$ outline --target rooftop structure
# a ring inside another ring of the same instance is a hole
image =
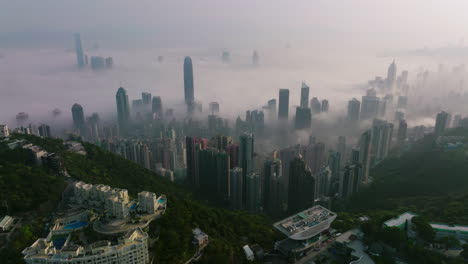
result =
[[[26,263],[107,263],[127,263],[144,264],[149,262],[148,246],[147,242],[148,238],[148,234],[143,231],[139,227],[127,233],[126,235],[119,239],[117,244],[112,245],[110,241],[100,241],[93,243],[89,246],[85,247],[74,244],[70,244],[68,239],[64,245],[58,248],[50,238],[41,238],[36,241],[29,247],[22,251]]]
[[[14,218],[10,216],[7,215],[3,217],[0,222],[0,231],[4,232],[8,230],[11,226],[13,224]]]
[[[203,248],[204,247],[208,244],[209,240],[209,238],[207,234],[202,231],[198,228],[196,228],[192,230],[193,234],[193,244],[197,245],[199,248]]]
[[[287,236],[291,239],[296,240],[305,240],[310,238],[329,228],[331,224],[337,216],[336,214],[325,208],[321,206],[317,205],[289,217],[280,221],[275,223],[274,227]]]
[[[414,217],[417,216],[417,215],[411,212],[406,212],[396,217],[386,221],[382,224],[386,227],[396,227],[400,228],[404,227],[404,225]]]

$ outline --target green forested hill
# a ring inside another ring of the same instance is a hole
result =
[[[408,152],[388,158],[376,167],[372,169],[370,173],[374,180],[372,184],[357,195],[348,203],[347,209],[352,211],[393,210],[401,211],[410,210],[424,214],[434,221],[439,221],[463,224],[468,224],[468,153],[467,143],[462,147],[455,149],[449,149],[444,145],[437,145],[434,138],[429,136],[423,139],[413,146]],[[449,131],[448,135],[468,135],[468,131],[460,129]]]
[[[155,222],[152,226],[153,230],[160,230],[160,237],[153,250],[156,256],[155,263],[183,263],[194,253],[191,246],[192,228],[199,227],[210,236],[210,243],[202,259],[202,263],[242,263],[243,259],[241,246],[247,243],[258,243],[267,248],[271,248],[277,235],[268,220],[261,216],[248,214],[243,212],[236,212],[208,206],[193,199],[189,193],[151,171],[143,168],[132,162],[90,144],[84,144],[88,155],[84,156],[65,151],[61,140],[53,139],[45,139],[29,136],[21,136],[29,141],[51,152],[57,152],[69,174],[76,179],[91,183],[102,183],[116,187],[128,189],[130,195],[134,197],[139,191],[146,190],[153,192],[166,194],[168,198],[168,209],[163,217]],[[0,176],[1,188],[13,192],[27,200],[34,200],[35,195],[39,194],[42,198],[34,202],[30,206],[17,209],[24,211],[34,209],[34,203],[44,202],[52,196],[57,199],[63,188],[63,179],[51,178],[60,176],[52,176],[46,172],[34,174],[40,184],[34,186],[34,193],[21,189],[20,185],[28,186],[35,183],[30,181],[28,177],[12,167],[9,174]],[[26,164],[22,164],[24,170],[34,171],[38,168]],[[4,164],[14,164],[22,162],[8,161]],[[34,234],[34,238],[43,234]],[[14,183],[9,179],[17,179]],[[8,195],[3,195],[8,199]]]

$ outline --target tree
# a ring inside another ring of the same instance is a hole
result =
[[[460,247],[460,242],[456,237],[449,235],[451,236],[445,236],[441,238],[440,238],[438,242],[444,245],[446,249],[458,247]]]
[[[426,218],[422,216],[414,216],[411,221],[413,225],[414,229],[420,238],[428,242],[433,242],[435,238],[435,232],[431,226]]]

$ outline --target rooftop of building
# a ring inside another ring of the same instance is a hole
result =
[[[447,231],[464,232],[468,233],[468,226],[462,225],[453,225],[442,223],[430,223],[431,227],[437,231],[438,230],[443,231]]]
[[[336,214],[329,210],[319,205],[317,205],[303,211],[293,215],[274,224],[274,227],[289,237],[291,237],[298,233],[302,233],[310,229],[315,227],[320,224],[330,220],[332,221],[336,218]]]
[[[406,212],[394,218],[388,220],[383,223],[384,226],[389,227],[398,227],[406,223],[406,221],[410,220],[417,215],[411,212]]]

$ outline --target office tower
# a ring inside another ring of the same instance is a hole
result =
[[[320,169],[326,164],[325,145],[322,143],[316,143],[314,144],[310,144],[304,148],[304,154],[303,158],[308,167],[311,171],[313,175],[314,175],[319,172]]]
[[[452,117],[451,113],[448,113],[447,119],[446,120],[446,124],[445,128],[449,128],[453,127],[451,125]]]
[[[394,121],[398,123],[402,120],[406,119],[405,118],[405,114],[404,113],[400,111],[396,111],[395,114]]]
[[[252,172],[246,176],[246,204],[245,208],[248,212],[253,213],[258,213],[260,209],[261,199],[261,195],[260,178],[259,174]]]
[[[328,166],[331,172],[331,176],[332,180],[336,180],[336,182],[339,178],[341,166],[341,155],[340,153],[335,151],[331,151],[329,154],[328,159]]]
[[[402,109],[406,109],[408,100],[406,96],[399,96],[398,99],[397,103],[397,107]]]
[[[366,130],[361,136],[359,140],[359,164],[361,165],[361,169],[360,171],[361,175],[361,179],[364,183],[368,183],[370,165],[372,142],[372,133],[370,130]]]
[[[366,96],[362,96],[362,102],[360,118],[362,120],[366,120],[374,118],[378,116],[379,112],[379,104],[380,100],[376,95],[376,93],[374,89],[369,89],[367,92]]]
[[[331,192],[332,180],[332,173],[331,169],[327,166],[325,166],[318,172],[315,178],[316,178],[316,189],[315,194],[316,192],[315,198],[318,198],[322,196],[330,196]]]
[[[438,136],[442,135],[446,128],[448,118],[449,114],[447,112],[443,111],[439,113],[438,113],[436,117],[436,120],[434,132],[435,135]]]
[[[237,144],[231,144],[227,146],[226,151],[229,155],[230,161],[230,165],[231,169],[232,169],[239,166],[239,145]]]
[[[348,102],[347,117],[349,121],[356,122],[360,119],[360,101],[355,98],[354,98]]]
[[[222,61],[224,64],[228,64],[230,61],[230,54],[229,52],[225,50],[225,51],[222,52]]]
[[[278,155],[279,159],[280,159],[282,164],[281,173],[282,175],[281,180],[283,187],[284,185],[284,190],[283,199],[287,201],[288,197],[289,174],[289,169],[291,161],[301,152],[297,146],[292,146],[294,147],[290,147],[279,150]]]
[[[397,68],[394,60],[389,67],[387,73],[387,80],[386,78],[387,85],[387,89],[389,90],[393,89],[396,80]]]
[[[141,116],[144,111],[144,105],[142,99],[135,99],[137,100],[132,100],[132,107],[131,109],[134,114],[137,118],[141,118],[143,116]]]
[[[234,210],[241,210],[244,208],[243,205],[243,195],[244,197],[243,190],[243,173],[241,168],[237,167],[236,167],[231,170],[230,174],[231,178],[230,179],[230,196],[231,208]]]
[[[272,99],[268,101],[268,107],[267,105],[268,111],[268,115],[270,120],[272,120],[276,118],[277,114],[277,103],[276,99]]]
[[[381,117],[385,117],[386,113],[387,106],[387,102],[389,105],[392,104],[388,102],[390,102],[386,96],[384,99],[380,100],[378,110],[378,116]]]
[[[405,143],[406,139],[407,129],[407,124],[405,120],[403,118],[401,121],[400,119],[397,135],[397,145],[401,147]]]
[[[253,132],[258,135],[262,135],[264,131],[264,115],[263,111],[255,110],[251,111],[246,111],[246,119],[245,123],[248,130],[248,131]]]
[[[230,175],[229,156],[225,151],[221,152],[216,149],[210,148],[206,148],[208,149],[198,150],[198,161],[200,188],[205,193],[210,195],[214,198],[222,199],[224,200],[229,198],[230,186]]]
[[[83,68],[85,65],[85,59],[83,51],[82,46],[81,38],[79,33],[75,33],[75,50],[77,59],[77,63],[80,68]]]
[[[106,57],[105,60],[105,67],[109,69],[113,67],[113,58],[111,57]]]
[[[302,83],[301,92],[300,103],[300,107],[303,108],[308,108],[309,94],[309,86],[307,86],[303,81]]]
[[[374,160],[372,164],[376,164],[386,158],[390,149],[393,132],[393,124],[383,120],[374,119],[372,127],[372,155]]]
[[[84,113],[82,106],[76,103],[72,106],[71,112],[72,110],[72,115],[74,128],[75,130],[80,132],[81,135],[85,134],[84,133],[85,122]]]
[[[255,50],[254,49],[252,56],[252,62],[254,66],[260,65],[259,64],[259,56],[257,51]]]
[[[288,210],[292,212],[297,212],[309,207],[314,204],[315,197],[316,193],[316,182],[311,172],[300,155],[299,155],[291,161],[289,168],[289,174],[288,197]]]
[[[160,96],[156,96],[152,98],[152,113],[157,115],[158,117],[162,118],[163,116],[163,109],[162,100]]]
[[[309,108],[296,107],[295,125],[295,129],[303,129],[310,128],[311,126],[311,109]]]
[[[278,119],[285,120],[289,119],[288,118],[289,106],[289,89],[280,89],[279,92],[279,98],[278,115]]]
[[[310,106],[312,114],[319,114],[321,111],[321,104],[317,97],[314,97],[311,99]]]
[[[219,134],[220,135],[216,135],[211,141],[213,147],[221,151],[223,151],[227,150],[228,146],[230,146],[233,142],[232,138],[229,136],[227,136]]]
[[[99,121],[100,121],[98,113],[93,113],[92,115],[87,118],[88,128],[88,134],[90,138],[91,139],[96,141],[99,140],[99,132],[100,128],[99,125]]]
[[[246,199],[246,184],[247,182],[246,177],[252,173],[254,169],[254,138],[253,134],[245,134],[240,136],[239,153],[239,165],[242,169],[243,183],[243,190],[244,196],[243,200],[245,205]]]
[[[194,188],[199,188],[200,186],[199,168],[198,155],[198,150],[204,149],[205,147],[201,139],[193,137],[186,137],[185,143],[186,151],[187,176],[188,183]]]
[[[185,104],[190,105],[194,103],[194,82],[193,71],[192,60],[188,55],[184,60],[184,92]]]
[[[351,150],[351,158],[350,162],[353,164],[359,164],[360,162],[360,151],[359,147],[353,147]]]
[[[458,114],[454,116],[453,125],[454,128],[456,128],[460,126],[460,123],[461,119],[462,119],[460,114]]]
[[[321,108],[321,112],[325,112],[325,113],[329,111],[329,101],[325,99],[323,100],[322,101]]]
[[[39,134],[42,137],[51,137],[50,126],[49,126],[45,124],[41,124],[38,128]]]
[[[338,140],[336,147],[337,152],[340,153],[340,157],[343,162],[342,161],[343,166],[347,158],[346,151],[346,137],[344,136],[340,136],[339,135]]]
[[[150,105],[152,102],[152,97],[151,93],[143,92],[142,93],[142,100],[144,105]]]
[[[116,100],[117,108],[118,120],[119,128],[123,133],[121,134],[125,134],[128,127],[127,127],[130,120],[130,116],[129,103],[128,97],[126,91],[123,87],[120,87],[117,92],[116,95]]]
[[[340,180],[340,189],[339,194],[341,198],[348,198],[352,196],[354,194],[358,192],[361,184],[361,180],[359,176],[360,174],[360,166],[357,164],[351,164],[346,166],[345,167],[344,174],[342,180],[341,182]]]
[[[220,110],[219,103],[217,102],[211,102],[209,105],[209,110],[212,115],[214,115],[218,114]]]
[[[106,66],[105,60],[104,57],[100,56],[91,56],[91,66],[92,70],[100,70],[105,68]]]
[[[284,204],[286,201],[282,200],[283,196],[283,184],[281,183],[282,171],[282,167],[281,160],[278,159],[270,160],[269,159],[264,161],[263,170],[263,186],[262,190],[263,198],[263,204],[266,212],[272,215],[280,215],[283,211]]]

